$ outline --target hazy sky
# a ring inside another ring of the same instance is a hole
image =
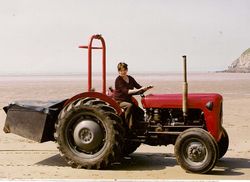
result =
[[[225,69],[245,50],[250,47],[250,0],[122,0],[39,0],[0,0],[0,74],[17,74],[78,73],[87,73],[87,50],[78,49],[78,45],[87,45],[91,34],[102,34],[106,42],[107,48],[107,72],[116,72],[116,65],[120,60],[128,63],[130,72],[182,72],[182,55],[186,54],[188,58],[188,71],[212,71]],[[94,50],[94,72],[101,71],[100,51]]]

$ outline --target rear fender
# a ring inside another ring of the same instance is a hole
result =
[[[110,97],[102,93],[96,92],[83,92],[85,93],[81,93],[76,95],[69,99],[65,102],[64,107],[69,104],[75,101],[76,100],[83,98],[91,97],[93,98],[97,98],[106,102],[110,104],[110,106],[112,106],[116,111],[118,115],[121,115],[122,113],[122,111],[120,107],[116,101]]]

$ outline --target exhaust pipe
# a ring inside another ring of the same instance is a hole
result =
[[[183,58],[183,67],[184,75],[183,90],[182,98],[183,102],[182,103],[182,107],[183,115],[184,123],[186,123],[187,116],[187,112],[188,108],[187,109],[188,99],[188,90],[187,75],[186,60],[186,55],[184,55]]]

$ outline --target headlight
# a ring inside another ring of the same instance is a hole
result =
[[[206,103],[206,107],[208,110],[212,111],[213,107],[213,103],[214,102],[210,101]]]

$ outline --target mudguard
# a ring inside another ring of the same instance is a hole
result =
[[[116,111],[118,115],[121,115],[122,114],[122,110],[116,101],[110,96],[108,96],[102,93],[96,92],[85,92],[74,96],[66,101],[64,105],[65,106],[74,101],[79,99],[84,98],[90,97],[97,98],[106,102],[110,104],[110,106],[112,106]]]

